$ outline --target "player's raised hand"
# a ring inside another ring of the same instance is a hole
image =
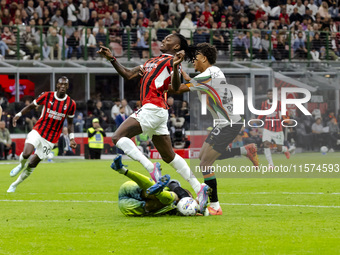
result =
[[[113,57],[114,59],[114,57],[111,52],[109,48],[102,46],[100,46],[100,50],[97,51],[97,53],[101,55],[107,59],[107,60],[111,60]]]
[[[145,70],[143,66],[140,66],[139,72],[139,76],[143,77],[146,71]]]
[[[191,79],[191,78],[182,68],[181,73],[184,79],[185,80],[189,82]]]
[[[74,139],[71,139],[70,142],[70,147],[74,149],[77,147],[77,144]]]
[[[13,128],[14,126],[15,128],[17,124],[17,120],[21,117],[17,115],[15,115],[12,121]]]
[[[178,52],[177,52],[173,60],[173,67],[176,67],[177,68],[180,63],[184,60],[185,52],[186,51],[182,50]]]

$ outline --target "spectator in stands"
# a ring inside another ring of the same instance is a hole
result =
[[[108,126],[108,118],[105,113],[102,109],[102,102],[98,100],[96,103],[96,106],[94,110],[93,111],[93,115],[97,118],[99,119],[100,124],[104,129],[105,130]]]
[[[188,40],[190,40],[193,32],[196,27],[192,21],[192,14],[190,13],[188,13],[182,21],[179,26],[180,30],[180,34],[181,34]]]
[[[155,3],[153,8],[151,12],[150,13],[150,20],[154,22],[154,21],[158,21],[159,20],[161,15],[162,15],[162,12],[161,11],[158,3]]]
[[[253,31],[252,44],[252,50],[253,58],[256,59],[266,59],[267,57],[267,52],[264,51],[261,44],[260,32],[259,30],[255,30]]]
[[[90,28],[85,28],[84,27],[80,44],[82,49],[82,52],[84,52],[85,48],[85,44],[87,49],[88,55],[90,58],[91,56],[94,61],[95,59],[95,51],[97,46],[95,37],[94,36]],[[86,29],[87,45],[85,42],[85,29]]]
[[[76,56],[78,60],[81,57],[82,51],[80,44],[80,38],[79,31],[75,31],[72,36],[67,39],[66,44],[67,46],[65,54],[67,58],[72,58],[74,52],[75,54],[76,52]]]
[[[35,8],[35,12],[37,13],[39,18],[42,18],[43,17],[43,13],[45,4],[46,3],[42,0],[39,1],[39,6]]]
[[[329,152],[334,152],[335,147],[336,147],[339,136],[339,127],[337,121],[335,117],[333,117],[328,121],[327,125],[329,128],[328,144],[329,148]]]
[[[129,116],[133,113],[133,111],[130,106],[129,106],[127,101],[126,99],[122,99],[121,103],[121,107],[122,105],[125,109],[125,113],[128,117]]]
[[[70,20],[72,22],[72,26],[76,26],[78,25],[77,16],[79,13],[78,9],[76,7],[73,3],[73,0],[68,0],[67,13],[67,20]]]
[[[323,127],[321,118],[317,118],[315,124],[314,122],[311,128],[312,130],[314,146],[316,146],[318,148],[322,146],[323,140],[323,135],[322,137],[323,131]]]
[[[125,112],[125,107],[123,106],[121,106],[119,110],[120,110],[120,113],[116,116],[115,120],[116,126],[117,129],[128,117],[128,116]]]
[[[64,27],[65,35],[68,38],[73,35],[74,31],[75,33],[75,29],[72,25],[72,21],[70,20],[68,20],[66,26]]]
[[[139,150],[141,150],[146,157],[149,158],[149,154],[150,154],[148,147],[150,147],[152,149],[154,148],[153,144],[151,140],[148,135],[144,134],[140,134],[136,136],[136,144]]]
[[[167,102],[168,106],[169,120],[171,119],[169,118],[176,118],[176,110],[174,104],[174,98],[172,97],[168,97]]]
[[[2,57],[4,58],[6,54],[6,50],[9,56],[10,55],[14,55],[15,53],[14,51],[10,50],[8,46],[5,42],[1,40],[1,37],[0,39],[0,49]]]
[[[319,8],[318,12],[323,20],[325,21],[323,22],[328,22],[328,21],[331,17],[331,16],[328,11],[328,3],[325,1],[324,0]]]
[[[7,44],[9,48],[15,50],[16,48],[16,39],[12,32],[11,32],[9,27],[4,27],[3,30],[3,32],[1,36],[2,41]]]
[[[62,133],[58,141],[58,156],[73,156],[74,154],[74,153],[70,145],[70,140],[68,132],[68,128],[67,127],[63,127]]]
[[[323,44],[322,39],[321,41],[319,33],[315,33],[314,37],[311,43],[311,48],[310,55],[311,55],[313,60],[316,61],[320,61],[320,56],[321,48]]]
[[[121,106],[121,102],[119,98],[118,97],[115,101],[115,103],[112,108],[111,111],[111,117],[114,121],[116,117],[120,112],[119,110]]]
[[[318,8],[317,5],[314,4],[314,0],[310,0],[308,5],[306,6],[312,11],[312,15],[314,18],[317,12],[318,12]]]
[[[168,30],[167,28],[167,22],[164,21],[160,23],[160,27],[157,31],[157,39],[158,41],[162,41],[166,36],[170,34],[169,28]]]
[[[234,54],[236,57],[240,57],[242,59],[246,58],[246,51],[243,39],[244,35],[244,33],[240,32],[234,38],[232,43],[233,47]]]
[[[104,28],[100,28],[98,32],[95,37],[96,39],[98,50],[100,46],[105,46],[107,42],[107,36],[104,30]]]
[[[302,15],[298,12],[298,8],[294,7],[293,12],[290,16],[289,19],[290,19],[290,23],[297,22],[297,21],[302,22]]]
[[[33,0],[29,0],[27,4],[27,8],[25,9],[27,13],[28,16],[32,16],[35,11],[34,6],[34,2]]]
[[[286,50],[286,43],[285,36],[281,34],[278,37],[278,39],[276,51],[277,54],[274,53],[274,56],[276,60],[281,60],[290,58],[289,57],[289,52],[290,51]]]
[[[0,121],[0,160],[7,160],[7,156],[10,150],[12,150],[12,159],[16,159],[16,143],[11,140],[9,131],[5,126],[5,121]]]
[[[64,25],[64,20],[61,15],[61,10],[59,9],[57,9],[55,14],[52,16],[51,21],[53,22],[57,21],[58,23],[58,27],[63,27]]]
[[[53,60],[55,55],[55,52],[57,52],[57,57],[59,61],[61,58],[61,49],[59,46],[59,38],[58,38],[56,29],[52,29],[51,34],[48,35],[46,41],[47,47],[44,56],[48,56],[49,55],[51,60]]]
[[[76,133],[82,133],[84,129],[84,126],[85,122],[83,118],[83,113],[81,112],[76,112],[76,113],[75,117],[73,121],[74,125],[74,129]]]
[[[307,50],[305,46],[305,43],[303,39],[303,34],[300,30],[298,33],[298,37],[294,42],[293,46],[294,52],[294,58],[306,58],[307,54]]]
[[[198,27],[195,33],[194,34],[193,38],[194,44],[197,44],[207,42],[207,38],[209,34],[205,32],[205,28],[203,27]]]
[[[34,125],[36,124],[38,117],[37,118],[35,110],[32,110],[26,114],[22,116],[22,118],[27,126],[28,132],[32,130]],[[25,101],[25,106],[27,106],[31,104],[32,100],[31,100],[27,98]]]
[[[90,15],[90,19],[88,21],[87,26],[92,27],[96,26],[95,25],[98,21],[99,20],[98,15],[96,11],[92,11]]]
[[[136,48],[139,54],[140,58],[141,58],[145,59],[149,57],[149,31],[147,30],[143,33],[145,34],[140,37],[142,38],[138,38],[137,43],[137,48]]]
[[[79,14],[77,16],[79,25],[86,26],[87,26],[88,22],[90,18],[90,14],[89,9],[87,6],[87,1],[85,0],[83,0],[80,6],[79,7]]]

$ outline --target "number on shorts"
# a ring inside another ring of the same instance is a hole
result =
[[[51,150],[50,148],[47,148],[47,146],[43,146],[43,153],[47,155],[50,154]]]

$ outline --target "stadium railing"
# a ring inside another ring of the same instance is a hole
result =
[[[216,46],[221,60],[243,60],[252,61],[257,59],[273,61],[278,60],[287,61],[291,61],[295,59],[301,59],[305,61],[318,61],[315,57],[315,51],[319,52],[319,60],[337,60],[340,55],[340,34],[324,31],[317,32],[311,31],[302,31],[302,39],[305,45],[305,50],[296,50],[297,44],[295,44],[299,31],[289,30],[260,30],[256,29],[248,30],[214,29],[198,28],[194,30],[186,29],[178,29],[162,28],[156,29],[152,27],[130,28],[110,27],[105,27],[103,34],[98,35],[99,28],[91,28],[91,30],[79,27],[73,29],[80,31],[80,46],[79,50],[73,50],[72,55],[70,53],[68,39],[67,30],[72,31],[72,28],[68,27],[56,28],[59,41],[57,48],[49,45],[50,30],[54,27],[37,26],[29,28],[23,25],[17,25],[8,28],[12,33],[12,38],[11,42],[6,44],[10,50],[15,51],[15,55],[6,54],[6,59],[14,58],[18,60],[23,59],[37,59],[44,60],[45,57],[63,60],[73,57],[81,58],[87,60],[98,57],[95,52],[102,45],[110,48],[116,57],[126,57],[129,61],[133,58],[149,58],[160,54],[160,45],[163,38],[167,35],[178,31],[186,35],[189,44],[207,42]],[[96,39],[96,45],[91,47],[89,44],[90,38],[89,31]],[[320,41],[315,39],[315,34],[319,34]],[[5,43],[5,38],[1,40]]]

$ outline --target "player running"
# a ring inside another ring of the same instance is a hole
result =
[[[138,77],[140,72],[140,68],[143,67],[146,72],[142,77],[140,81],[140,99],[143,107],[133,114],[119,126],[112,138],[114,144],[121,149],[131,158],[141,163],[147,170],[150,174],[153,180],[158,181],[161,175],[159,162],[154,164],[148,159],[139,150],[130,138],[142,133],[149,135],[164,161],[169,164],[187,181],[188,181],[198,196],[200,207],[200,211],[205,211],[208,200],[209,186],[205,184],[201,184],[193,174],[185,160],[173,151],[169,132],[167,126],[168,116],[167,105],[164,94],[168,90],[170,83],[175,91],[178,89],[181,83],[180,78],[180,63],[184,60],[193,61],[195,57],[195,48],[189,46],[185,38],[179,34],[172,34],[165,37],[161,45],[160,49],[163,54],[146,61],[143,66],[139,66],[132,69],[127,69],[118,62],[109,49],[104,46],[97,52],[110,61],[113,66],[122,77],[129,80]]]
[[[160,178],[157,183],[142,174],[127,169],[121,162],[121,154],[114,159],[114,161],[110,167],[119,173],[124,175],[131,179],[131,181],[126,182],[120,187],[118,197],[119,198],[118,205],[121,212],[126,216],[153,216],[165,214],[176,214],[176,205],[179,200],[186,197],[190,197],[190,194],[180,186],[179,182],[175,180],[170,180],[170,176],[166,175]]]
[[[13,169],[10,173],[11,178],[12,177],[16,176],[22,169],[23,171],[15,182],[11,184],[7,192],[15,192],[17,186],[25,180],[33,171],[39,163],[42,160],[46,158],[53,148],[55,143],[57,143],[60,136],[65,118],[67,118],[69,136],[70,140],[70,145],[72,148],[76,148],[76,143],[74,139],[74,134],[73,119],[76,108],[76,104],[66,93],[69,86],[69,82],[67,77],[63,76],[57,81],[57,91],[44,92],[28,106],[18,113],[17,113],[13,119],[13,126],[15,127],[18,119],[39,105],[43,105],[42,114],[32,130],[28,135],[26,139],[24,149],[19,158],[20,164]],[[27,165],[26,162],[35,149],[35,153],[31,158]]]
[[[210,205],[208,208],[210,215],[222,215],[222,210],[218,201],[217,188],[217,182],[214,172],[209,171],[211,167],[217,159],[225,159],[240,155],[246,155],[256,167],[258,163],[257,149],[254,143],[238,148],[230,148],[229,146],[239,133],[243,125],[237,124],[243,118],[239,115],[233,115],[232,111],[233,107],[232,96],[227,84],[226,79],[222,71],[217,67],[212,65],[216,62],[217,55],[217,51],[215,47],[207,43],[202,43],[197,45],[197,54],[194,63],[194,69],[201,73],[192,79],[184,72],[182,72],[184,79],[190,83],[180,85],[179,91],[174,91],[171,86],[168,92],[178,94],[191,91],[197,91],[200,101],[201,99],[201,94],[207,94],[207,106],[214,119],[225,120],[228,121],[221,121],[215,126],[206,139],[201,149],[199,157],[201,169],[204,169],[203,174],[205,183],[211,187],[213,192],[209,195]],[[233,125],[229,125],[232,121]]]
[[[282,127],[281,123],[282,119],[281,108],[281,102],[278,100],[275,110],[272,114],[265,116],[258,116],[258,120],[259,119],[264,121],[264,127],[262,137],[262,141],[264,144],[264,153],[270,167],[273,168],[274,166],[271,154],[272,141],[274,141],[277,146],[277,152],[283,152],[288,160],[290,157],[290,152],[287,147],[288,146],[283,146],[284,142],[284,136]],[[272,106],[272,89],[267,89],[267,100],[262,102],[261,110],[269,110]],[[292,145],[291,149],[293,150],[294,148]]]

